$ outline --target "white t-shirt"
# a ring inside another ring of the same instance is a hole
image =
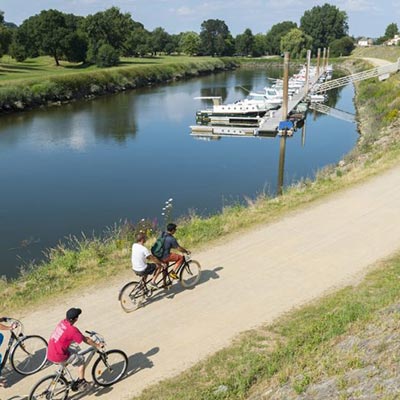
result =
[[[147,266],[146,260],[149,255],[151,255],[151,253],[146,247],[139,243],[134,243],[132,247],[132,254],[131,258],[132,264],[132,268],[136,271],[140,272],[145,270]]]

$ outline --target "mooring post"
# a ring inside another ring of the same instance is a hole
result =
[[[327,50],[326,65],[326,70],[329,64],[330,49],[328,46]]]
[[[321,50],[322,49],[318,48],[317,53],[317,75],[318,79],[320,75],[320,62]]]
[[[282,135],[280,139],[280,149],[279,162],[278,175],[277,196],[282,195],[283,191],[284,175],[285,153],[286,143],[286,135]]]
[[[325,66],[326,52],[326,48],[323,48],[323,52],[322,63],[322,69],[324,73],[325,71]]]
[[[305,89],[305,93],[307,94],[309,89],[309,73],[310,69],[311,55],[311,50],[307,50],[307,56],[306,73]]]
[[[282,113],[282,121],[286,121],[287,120],[288,110],[288,102],[289,74],[289,63],[290,53],[285,51],[284,56],[284,64],[283,85],[283,92]]]

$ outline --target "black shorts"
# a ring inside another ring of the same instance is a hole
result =
[[[153,263],[149,264],[147,264],[147,266],[145,270],[143,271],[135,271],[135,272],[138,276],[151,275],[153,274],[157,267],[157,265]]]

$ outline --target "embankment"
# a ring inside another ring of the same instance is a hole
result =
[[[170,63],[166,64],[111,68],[83,73],[79,73],[60,76],[55,75],[31,80],[24,80],[20,82],[6,83],[0,86],[0,113],[7,113],[45,106],[57,105],[79,99],[89,99],[103,95],[178,80],[237,68],[239,63],[231,59],[217,58],[210,60],[195,60],[188,62]]]

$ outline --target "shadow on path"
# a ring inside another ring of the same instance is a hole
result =
[[[184,291],[190,290],[191,291],[195,290],[198,286],[207,282],[212,279],[219,279],[219,275],[218,272],[222,270],[224,267],[217,266],[210,270],[202,270],[199,282],[192,288],[185,288],[176,281],[169,289],[162,289],[157,292],[142,305],[142,308],[146,306],[154,303],[164,299],[173,299],[177,295]]]

